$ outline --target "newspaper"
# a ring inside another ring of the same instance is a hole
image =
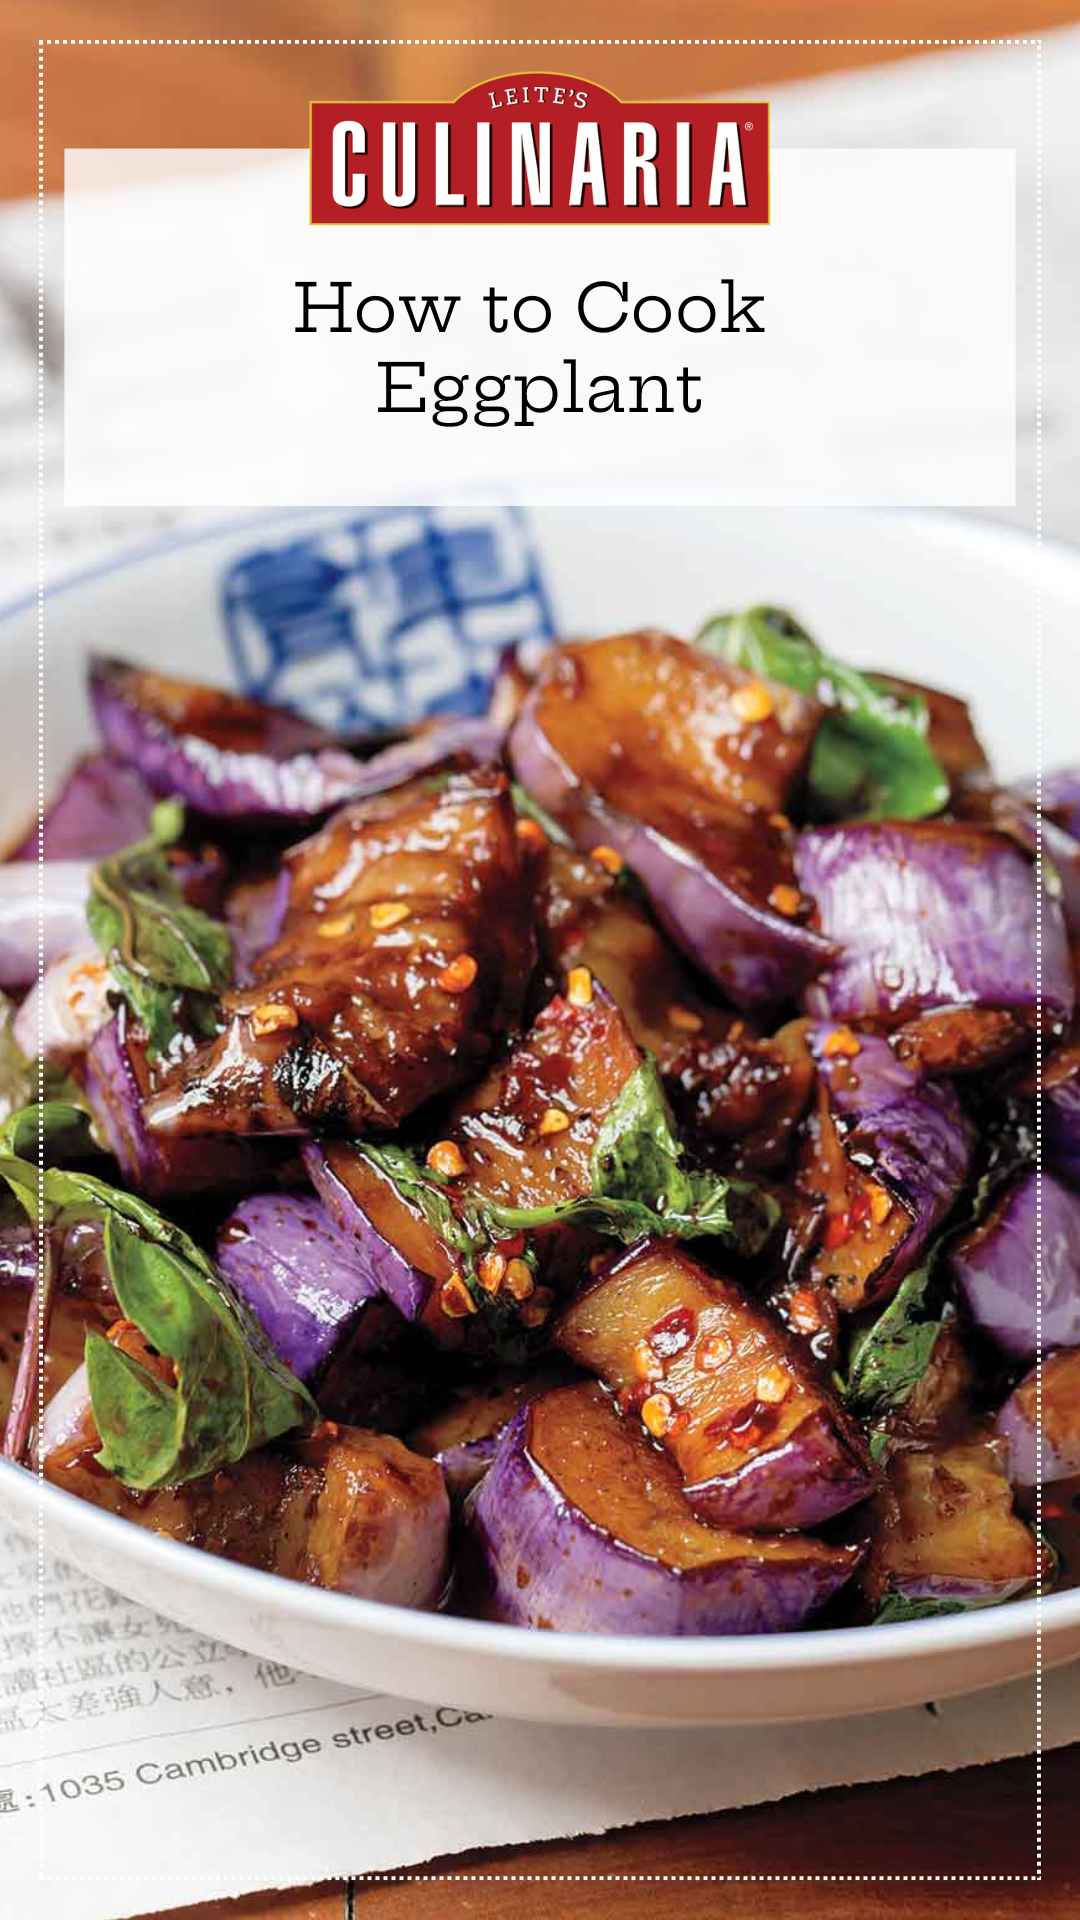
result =
[[[1031,1751],[1036,1741],[1033,1679],[960,1700],[822,1725],[660,1731],[550,1727],[504,1721],[446,1703],[427,1705],[335,1685],[229,1647],[130,1602],[68,1565],[48,1561],[39,1594],[37,1549],[16,1533],[0,1534],[0,1889],[0,1909],[27,1919],[116,1920],[209,1898],[411,1866],[466,1849],[598,1831],[643,1820],[759,1803],[803,1790],[959,1767]],[[1046,1677],[1043,1746],[1061,1746],[1080,1735],[1079,1665]],[[886,1875],[903,1864],[882,1859],[875,1869]],[[1031,1825],[1034,1866],[1035,1794],[1033,1770]]]

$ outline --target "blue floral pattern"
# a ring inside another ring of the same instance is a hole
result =
[[[222,613],[237,684],[256,697],[298,708],[342,731],[378,730],[407,723],[433,711],[471,713],[483,710],[493,667],[502,649],[514,643],[545,642],[554,634],[553,615],[525,517],[519,510],[448,508],[385,509],[275,545],[256,548],[230,563],[222,585]]]

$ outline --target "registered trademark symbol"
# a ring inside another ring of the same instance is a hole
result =
[[[744,130],[748,132],[752,131],[754,123],[750,121],[744,122]]]

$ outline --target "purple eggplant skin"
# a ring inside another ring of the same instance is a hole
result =
[[[410,1322],[421,1318],[435,1284],[431,1275],[414,1266],[381,1234],[361,1208],[333,1167],[321,1143],[315,1139],[304,1143],[302,1155],[306,1171],[330,1218],[340,1233],[353,1242],[368,1268],[378,1291]]]
[[[93,754],[76,761],[56,797],[46,806],[40,825],[36,824],[10,857],[14,860],[99,860],[147,836],[155,798],[137,770],[107,754]]]
[[[1041,803],[1044,814],[1049,814],[1075,841],[1080,841],[1080,766],[1062,768],[1043,775],[1041,781]],[[1023,784],[1018,790],[1031,806],[1036,805],[1037,783],[1033,780]]]
[[[737,1634],[786,1631],[798,1627],[850,1578],[861,1558],[861,1547],[830,1546],[804,1535],[767,1539],[710,1528],[695,1520],[683,1501],[676,1470],[618,1416],[598,1385],[556,1390],[583,1398],[593,1416],[609,1426],[624,1486],[630,1461],[634,1499],[642,1503],[637,1545],[621,1537],[570,1497],[536,1456],[533,1437],[535,1411],[544,1401],[524,1405],[503,1431],[491,1466],[465,1504],[465,1587],[485,1617],[523,1626],[582,1632],[657,1635]],[[678,1530],[683,1564],[656,1551]],[[607,1492],[602,1461],[590,1505],[600,1512]],[[580,1437],[584,1448],[596,1437],[585,1428]]]
[[[136,768],[155,795],[176,796],[204,816],[237,824],[258,822],[303,827],[355,795],[358,763],[351,755],[328,743],[328,736],[292,715],[244,701],[243,732],[233,727],[229,709],[236,696],[220,696],[227,715],[212,739],[185,727],[182,698],[168,702],[180,716],[167,719],[146,695],[164,682],[118,661],[98,657],[90,665],[90,695],[98,729],[107,751]],[[209,690],[190,688],[192,708],[209,706]],[[221,744],[233,730],[245,745]],[[198,728],[198,718],[187,723]]]
[[[950,1248],[949,1262],[954,1281],[972,1320],[1008,1359],[1021,1364],[1033,1362],[1039,1351],[1080,1346],[1080,1197],[1048,1174],[1042,1173],[1041,1258],[1037,1256],[1036,1234],[1039,1175],[1032,1169],[1019,1174],[1002,1190],[983,1221]],[[1041,1297],[1041,1341],[1037,1327],[1037,1289]]]
[[[76,949],[86,946],[89,938],[85,912],[93,869],[90,860],[47,861],[39,879],[39,868],[26,861],[0,865],[0,989],[19,991],[30,987],[39,977],[39,961],[46,969]],[[39,930],[44,944],[39,957]]]
[[[262,881],[241,883],[230,892],[224,907],[224,917],[232,938],[235,985],[242,986],[251,983],[254,965],[260,955],[279,938],[289,899],[289,872],[283,866],[276,874]]]
[[[86,1052],[81,1072],[84,1093],[97,1130],[132,1189],[150,1198],[217,1190],[232,1192],[264,1187],[272,1168],[273,1145],[235,1137],[215,1141],[211,1153],[199,1138],[162,1139],[150,1133],[145,1118],[146,1079],[144,1050],[136,1032],[131,1029],[126,1008],[121,1007],[111,1021],[96,1034]]]
[[[699,1520],[720,1527],[774,1532],[817,1526],[868,1498],[874,1483],[858,1439],[830,1408],[819,1407],[808,1414],[788,1440],[776,1447],[748,1458],[744,1466],[684,1487],[686,1499]]]
[[[575,842],[586,851],[601,845],[614,847],[644,886],[658,919],[676,945],[740,1009],[774,1005],[794,996],[836,956],[833,944],[805,926],[750,900],[659,830],[619,812],[582,785],[542,731],[535,714],[536,696],[531,694],[510,736],[510,755],[516,778],[546,811],[568,822]]]
[[[299,1379],[309,1384],[317,1379],[341,1342],[350,1336],[363,1309],[381,1291],[355,1239],[342,1234],[315,1196],[272,1193],[254,1195],[241,1202],[224,1224],[218,1236],[216,1254],[219,1270],[259,1321],[273,1349]]]
[[[1047,1167],[1070,1186],[1080,1191],[1080,1049],[1073,1049],[1067,1071],[1057,1076],[1052,1062],[1048,1063],[1043,1090],[1044,1153]]]
[[[969,1175],[976,1134],[950,1082],[927,1080],[897,1057],[884,1037],[861,1033],[856,1057],[826,1052],[833,1022],[815,1024],[807,1038],[819,1072],[827,1087],[833,1115],[842,1130],[846,1151],[861,1162],[863,1154],[872,1155],[873,1177],[887,1188],[912,1216],[912,1227],[892,1256],[888,1273],[890,1292],[920,1260],[928,1242],[955,1203]]]
[[[1009,1479],[1015,1486],[1030,1487],[1080,1475],[1080,1347],[1049,1354],[1042,1364],[1041,1408],[1042,1447],[1038,1443],[1039,1411],[1039,1386],[1037,1370],[1030,1372],[1015,1388],[998,1413],[995,1432],[1007,1442]]]
[[[859,822],[806,831],[799,836],[794,860],[800,889],[815,899],[821,931],[841,949],[839,960],[804,992],[805,1009],[816,1016],[894,1024],[923,1011],[958,1006],[981,1006],[1029,1012],[1037,1007],[1036,883],[1030,859],[1005,835],[951,822]],[[1046,892],[1042,912],[1042,1007],[1048,1018],[1066,1023],[1073,1012],[1076,991],[1061,902]]]
[[[451,1500],[456,1503],[464,1500],[480,1482],[493,1464],[499,1443],[499,1434],[492,1434],[481,1438],[440,1449],[432,1457],[441,1469]]]
[[[861,1577],[869,1598],[879,1603],[891,1595],[909,1601],[955,1601],[971,1608],[999,1604],[1022,1593],[1051,1571],[1052,1558],[1015,1510],[1007,1472],[1007,1449],[1001,1437],[990,1434],[943,1446],[896,1449],[888,1459],[886,1485],[875,1503],[871,1549]]]

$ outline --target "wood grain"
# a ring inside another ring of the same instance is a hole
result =
[[[64,146],[274,146],[306,144],[307,104],[312,97],[448,97],[490,74],[534,63],[557,65],[609,84],[626,97],[658,97],[777,82],[825,70],[908,56],[913,48],[866,44],[648,48],[620,46],[539,50],[496,45],[390,46],[83,46],[49,45],[46,56],[46,164],[50,190],[62,187]],[[587,19],[574,0],[519,0],[512,10],[488,0],[354,0],[231,0],[227,9],[210,0],[25,0],[0,8],[0,69],[5,79],[0,115],[0,198],[30,194],[36,180],[36,39],[214,38],[387,40],[426,36],[444,40],[593,36],[858,41],[1022,34],[1080,18],[1078,0],[876,0],[823,0],[809,15],[803,0],[729,0],[719,12],[711,0],[679,0],[678,6],[645,0],[595,6]]]
[[[394,1880],[359,1879],[346,1888],[215,1903],[185,1910],[173,1920],[507,1920],[608,1920],[655,1920],[658,1911],[690,1920],[855,1920],[932,1916],[935,1920],[1074,1920],[1080,1906],[1080,1852],[1077,1847],[1075,1810],[1080,1791],[1080,1746],[1044,1757],[1044,1877],[1038,1885],[967,1880],[965,1875],[1026,1875],[1034,1872],[1035,1762],[1030,1758],[883,1785],[802,1795],[770,1806],[643,1826],[599,1837],[473,1854],[433,1863]],[[879,1873],[916,1876],[906,1884],[854,1881],[846,1876]],[[762,1885],[761,1875],[821,1876]]]

